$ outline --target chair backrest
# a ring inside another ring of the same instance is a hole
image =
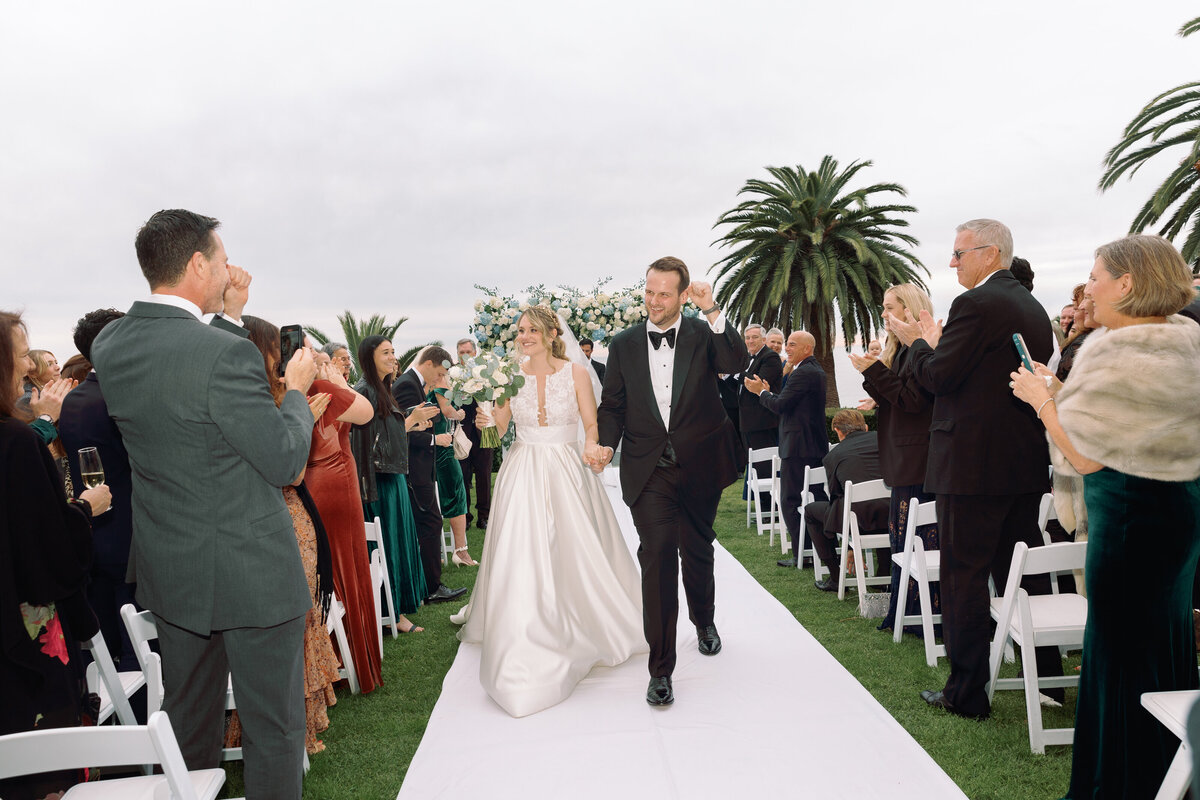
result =
[[[891,490],[882,478],[856,484],[852,481],[846,481],[844,488],[845,494],[844,498],[842,530],[844,535],[849,535],[852,525],[857,529],[857,518],[851,507],[855,504],[872,500],[887,499],[891,497]]]
[[[813,501],[814,497],[810,491],[810,487],[819,486],[825,487],[827,479],[826,469],[823,467],[818,467],[806,466],[804,474],[804,484],[802,488],[803,494],[803,505]]]
[[[1050,520],[1058,520],[1052,493],[1045,493],[1040,501],[1038,522],[1039,528],[1042,534],[1044,544],[1048,545],[1052,543],[1047,527]]]
[[[140,612],[131,604],[125,604],[120,611],[121,616],[134,648],[135,655],[144,672],[147,667],[144,655],[151,652],[149,645],[150,641],[158,638],[157,629],[153,614],[149,611]]]
[[[936,506],[935,501],[928,501],[922,502],[914,498],[909,502],[905,534],[905,554],[912,554],[920,543],[916,531],[918,527],[937,523]]]
[[[748,468],[754,478],[767,478],[770,476],[759,476],[755,466],[757,462],[771,461],[778,456],[779,448],[776,446],[761,448],[748,448]]]
[[[94,664],[89,665],[89,670],[95,669],[113,705],[113,711],[122,725],[131,725],[136,723],[136,719],[115,664],[108,649],[102,633],[98,632],[91,638],[80,645],[91,652]],[[89,687],[93,686],[89,680]]]
[[[371,521],[364,523],[366,538],[368,542],[375,542],[381,549],[383,546],[383,541],[381,521],[378,515]]]
[[[196,800],[196,794],[166,712],[156,711],[150,717],[147,726],[134,725],[60,728],[18,733],[0,737],[0,779],[75,768],[117,766],[146,763],[161,764],[173,800]]]
[[[1031,548],[1025,542],[1018,542],[1015,547],[1004,595],[1005,599],[1015,594],[1022,577],[1026,576],[1057,572],[1068,572],[1075,569],[1082,569],[1086,559],[1087,542],[1062,542]]]

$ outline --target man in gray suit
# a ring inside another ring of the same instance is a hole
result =
[[[189,769],[217,767],[220,758],[227,676],[231,674],[242,727],[246,798],[300,798],[305,731],[303,691],[303,635],[306,613],[312,606],[292,524],[279,488],[294,481],[305,466],[314,422],[304,394],[316,375],[311,354],[302,348],[287,365],[284,380],[288,390],[277,409],[267,388],[262,358],[239,323],[251,276],[228,262],[215,219],[180,210],[156,212],[137,234],[136,256],[153,293],[104,329],[93,345],[92,356],[110,412],[125,442],[133,474],[133,535],[129,564],[140,604],[154,613],[160,640],[166,696],[164,701]],[[206,325],[205,317],[223,310]]]

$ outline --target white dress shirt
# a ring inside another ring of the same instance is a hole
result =
[[[244,327],[240,319],[233,319],[221,313],[204,313],[200,307],[185,298],[176,295],[161,293],[153,293],[145,300],[149,302],[173,306],[188,312],[202,322],[206,324],[211,324],[213,318],[219,315],[223,318],[239,326]]]
[[[664,340],[656,351],[648,335],[646,345],[648,354],[650,377],[655,399],[665,428],[669,430],[670,420],[675,349]],[[671,326],[661,328],[647,319],[647,334],[652,331],[662,333],[675,330],[675,340],[677,345],[683,315],[679,315]],[[708,324],[715,334],[724,334],[725,316],[723,310],[714,322]]]

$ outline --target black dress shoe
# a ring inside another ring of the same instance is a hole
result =
[[[698,644],[699,652],[703,655],[710,656],[718,654],[721,650],[722,644],[720,637],[714,625],[697,626]]]
[[[451,589],[439,583],[437,590],[426,598],[425,603],[435,603],[446,602],[462,596],[468,591],[466,587]]]
[[[485,518],[480,518],[477,523],[476,527],[480,530],[486,530],[489,521]]]
[[[777,561],[777,565],[781,567],[793,568],[796,567],[796,561],[794,557],[790,559],[782,560]]]
[[[838,581],[830,575],[825,578],[814,582],[815,587],[821,591],[826,592],[836,592],[838,589]]]
[[[660,677],[654,677],[650,680],[646,695],[646,700],[649,705],[654,706],[666,706],[672,704],[674,700],[672,685],[670,676],[664,676]]]
[[[923,690],[920,694],[923,700],[932,707],[941,708],[950,713],[968,719],[979,721],[987,720],[991,713],[986,712],[982,714],[973,714],[965,713],[958,709],[946,699],[942,691],[927,690]]]

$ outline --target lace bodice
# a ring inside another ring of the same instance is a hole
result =
[[[542,427],[577,426],[579,419],[579,413],[572,370],[572,364],[568,363],[550,376],[537,376],[525,374],[526,382],[512,400],[513,421],[517,428],[518,437],[525,431]],[[545,408],[544,425],[539,424],[538,380],[545,384]]]

